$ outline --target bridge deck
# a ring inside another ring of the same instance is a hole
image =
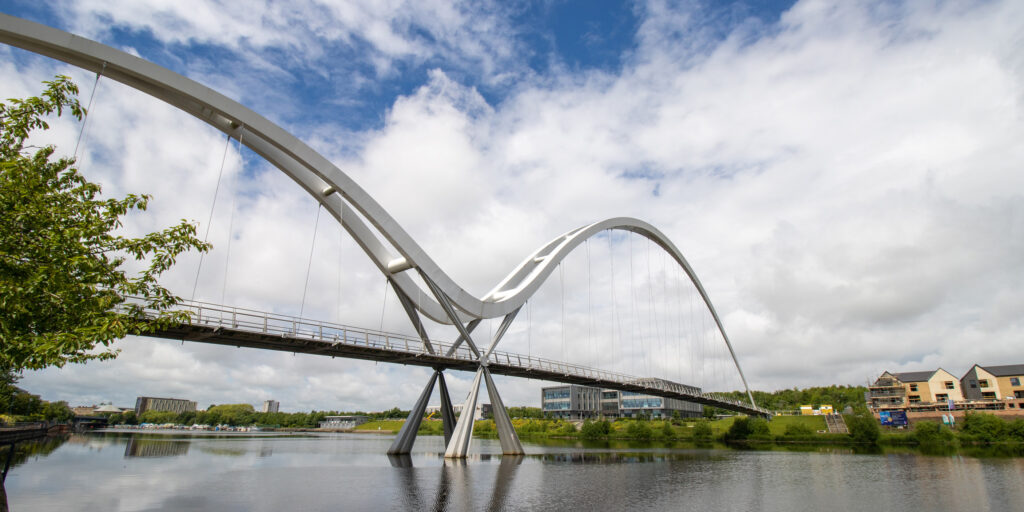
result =
[[[431,340],[432,350],[428,350],[420,339],[410,336],[206,303],[186,302],[180,307],[192,313],[192,324],[182,324],[152,332],[148,336],[206,343],[336,357],[341,357],[475,372],[478,358],[464,343],[452,350],[452,344]],[[695,388],[659,379],[644,378],[516,353],[493,351],[487,361],[491,373],[634,392],[669,398],[673,398],[753,415],[769,415],[768,410],[708,393],[698,392]]]

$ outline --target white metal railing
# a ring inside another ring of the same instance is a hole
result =
[[[479,359],[464,342],[451,351],[452,343],[430,340],[434,353],[428,350],[421,339],[406,335],[249,309],[195,301],[183,301],[174,309],[189,312],[192,325],[216,328],[224,328],[300,340],[305,340],[405,353],[414,357],[430,355],[454,360],[475,362]],[[669,392],[768,414],[768,410],[712,393],[703,392],[694,387],[656,378],[643,378],[534,356],[495,350],[489,356],[488,363],[518,368],[528,372],[532,370],[551,372],[573,377],[613,384],[635,386],[647,391]],[[156,316],[157,311],[145,309],[147,316]],[[128,299],[137,305],[137,300]]]

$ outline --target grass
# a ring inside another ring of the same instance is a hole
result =
[[[376,431],[397,433],[405,422],[401,420],[380,420],[378,421],[371,421],[358,426],[353,430],[358,431]]]
[[[807,427],[813,432],[824,430],[828,431],[824,416],[775,416],[769,424],[769,430],[773,436],[780,436],[786,433],[786,428],[790,425],[802,425]]]

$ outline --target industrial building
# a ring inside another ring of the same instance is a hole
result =
[[[177,413],[190,412],[196,411],[197,402],[183,399],[166,398],[146,397],[137,397],[135,409],[136,416],[148,411],[168,411]]]

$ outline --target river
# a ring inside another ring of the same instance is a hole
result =
[[[471,456],[463,462],[443,459],[443,437],[421,436],[409,457],[388,457],[385,452],[392,438],[370,434],[250,435],[195,435],[174,432],[165,434],[109,433],[75,435],[20,455],[13,463],[5,482],[10,511],[98,510],[111,511],[472,510],[675,510],[843,511],[847,510],[996,511],[1024,509],[1024,459],[925,455],[908,451],[861,454],[839,447],[757,450],[739,450],[673,445],[559,441],[523,442],[528,455],[520,457],[501,456],[498,440],[474,439]]]

